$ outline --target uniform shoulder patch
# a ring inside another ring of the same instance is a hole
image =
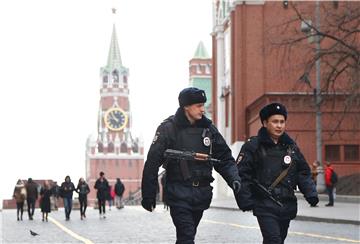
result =
[[[160,132],[158,131],[156,131],[155,135],[152,141],[152,144],[155,144],[157,141],[160,135]]]
[[[237,158],[236,163],[237,164],[239,164],[243,158],[244,157],[244,153],[240,152]]]

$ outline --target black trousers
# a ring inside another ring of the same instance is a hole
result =
[[[261,231],[263,238],[263,244],[283,244],[285,239],[287,235],[290,220],[281,220],[274,217],[266,216],[258,216],[257,218]]]
[[[107,200],[98,198],[98,203],[99,213],[102,214],[102,213],[105,214],[105,201]]]
[[[79,197],[80,209],[80,213],[82,217],[84,214],[85,214],[87,206],[87,198],[86,196],[84,197]]]
[[[32,218],[33,214],[34,216],[35,204],[36,200],[31,198],[27,199],[27,207],[29,218]]]
[[[23,212],[24,202],[18,202],[16,203],[17,209],[17,216],[19,219],[19,213],[22,220]]]
[[[332,186],[326,186],[326,190],[328,194],[329,198],[329,203],[330,205],[334,205],[334,187]]]
[[[170,206],[170,214],[172,218],[174,224],[176,228],[176,238],[177,236],[176,244],[194,244],[194,241],[198,225],[201,219],[203,214],[203,210],[197,210],[195,211],[179,207],[174,207]]]

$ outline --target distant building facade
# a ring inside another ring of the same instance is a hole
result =
[[[213,119],[226,140],[232,147],[235,157],[243,143],[251,136],[255,136],[261,125],[258,114],[259,110],[265,105],[271,102],[280,102],[287,106],[289,114],[287,132],[296,140],[309,164],[316,159],[315,105],[313,87],[308,86],[296,87],[300,74],[294,70],[285,70],[287,63],[300,64],[304,55],[303,50],[293,50],[293,56],[287,61],[283,60],[273,52],[274,48],[269,41],[269,32],[270,28],[294,17],[296,13],[289,7],[290,1],[252,1],[214,0],[213,5],[213,83]],[[360,112],[359,108],[355,108],[346,115],[334,134],[336,123],[335,119],[340,117],[344,108],[343,104],[346,94],[335,93],[333,94],[323,95],[323,102],[321,106],[322,118],[322,155],[323,161],[331,161],[336,171],[342,176],[360,172],[360,158],[359,154],[360,140],[360,125],[354,116]],[[315,1],[311,2],[299,2],[298,4],[309,9],[315,10]],[[326,2],[331,8],[333,3],[335,8],[341,6],[342,2],[334,1],[339,3]],[[301,24],[298,20],[293,26],[300,28]],[[309,75],[315,81],[315,71]],[[314,11],[307,14],[313,18]]]
[[[89,200],[92,204],[96,198],[96,191],[93,187],[101,171],[105,172],[105,176],[111,186],[114,186],[118,177],[121,179],[125,186],[124,198],[128,197],[130,194],[139,190],[141,185],[141,177],[144,161],[144,153],[143,142],[131,134],[131,129],[132,119],[129,98],[129,70],[122,65],[115,25],[114,23],[112,33],[107,65],[100,70],[100,97],[98,117],[98,130],[96,135],[88,138],[86,145],[86,178],[90,188]]]

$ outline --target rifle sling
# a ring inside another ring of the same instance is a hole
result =
[[[280,173],[280,174],[270,186],[269,189],[271,191],[276,187],[287,174],[292,164],[292,161],[291,161],[289,166],[284,170]]]

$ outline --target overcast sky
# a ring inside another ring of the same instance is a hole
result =
[[[106,65],[113,22],[116,26],[123,65],[129,69],[130,103],[133,116],[133,136],[142,136],[147,151],[157,126],[164,119],[175,112],[178,106],[177,99],[178,92],[188,85],[188,62],[193,56],[199,41],[203,41],[211,56],[212,0],[34,0],[1,0],[0,5],[0,92],[1,120],[0,149],[1,155],[0,200],[11,198],[14,186],[18,178],[53,179],[62,182],[67,174],[77,183],[78,178],[85,175],[85,144],[88,136],[96,132],[100,81],[99,74],[100,68]],[[117,8],[116,17],[111,12],[111,7]]]

